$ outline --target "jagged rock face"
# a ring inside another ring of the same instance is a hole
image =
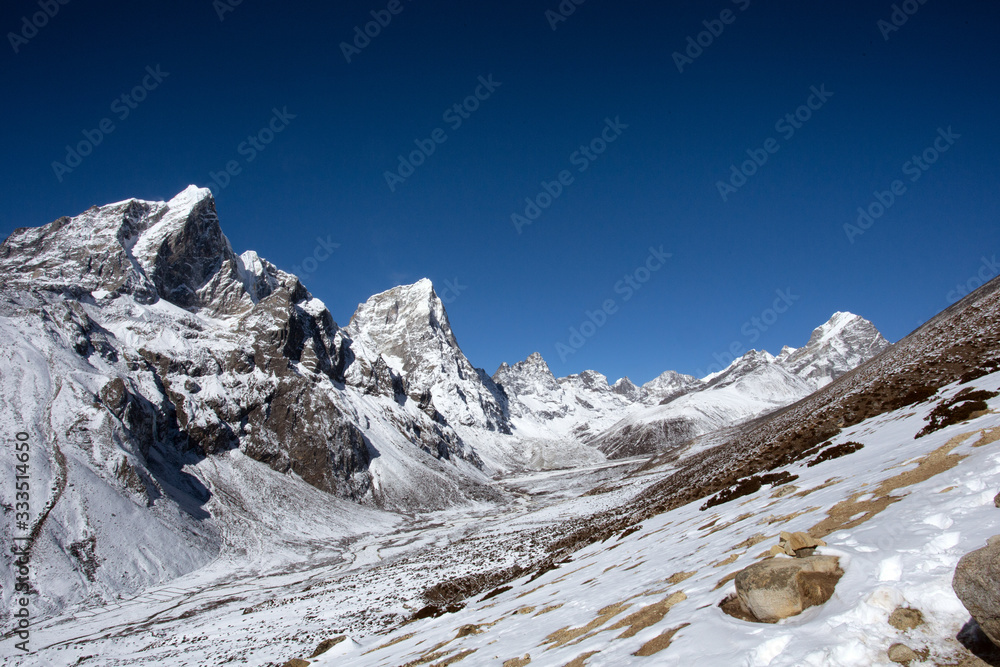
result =
[[[880,333],[871,322],[851,313],[837,312],[828,322],[814,330],[807,345],[795,350],[786,347],[776,362],[793,374],[809,382],[814,389],[822,387],[886,349],[890,344]]]
[[[220,230],[211,191],[191,186],[168,202],[148,202],[133,200],[93,208],[74,218],[63,217],[41,228],[18,228],[0,247],[0,270],[9,284],[78,294],[103,290],[114,295],[128,294],[141,303],[153,303],[160,297],[184,308],[200,307],[223,313],[236,307],[247,308],[252,301],[242,285],[243,265]]]
[[[650,404],[665,403],[683,394],[696,389],[703,384],[700,380],[692,376],[672,371],[666,371],[653,380],[642,385],[642,389],[645,394],[645,402]]]
[[[564,401],[562,389],[541,355],[535,352],[525,360],[515,363],[512,367],[504,362],[492,376],[493,381],[503,389],[508,398],[508,408],[511,415],[518,417],[532,416],[544,420],[552,420],[566,417],[571,407]]]
[[[645,395],[644,391],[633,383],[629,378],[625,377],[618,380],[611,387],[611,391],[616,394],[620,395],[631,401],[635,402],[643,399]]]
[[[212,303],[216,288],[203,293],[198,293],[218,274],[235,279],[236,257],[220,229],[213,198],[203,190],[193,188],[186,190],[169,203],[166,210],[156,211],[155,222],[142,229],[132,249],[133,254],[161,297],[181,307],[205,307]]]
[[[167,202],[126,201],[90,209],[81,215],[37,228],[17,229],[0,247],[0,271],[9,294],[38,292],[62,295],[45,310],[58,318],[58,337],[85,359],[96,353],[109,368],[96,398],[118,420],[137,457],[145,457],[155,443],[208,457],[236,449],[280,472],[293,472],[321,490],[356,499],[364,498],[373,483],[367,469],[377,450],[361,431],[361,418],[342,393],[347,384],[369,395],[391,398],[388,410],[405,407],[407,389],[416,394],[431,392],[433,369],[427,369],[428,356],[412,356],[408,383],[379,356],[352,342],[319,300],[313,298],[295,276],[282,272],[252,251],[236,255],[221,230],[211,191],[191,186]],[[415,409],[384,417],[404,439],[440,459],[456,456],[476,466],[482,464],[426,400]],[[482,385],[480,376],[459,352],[445,314],[431,287],[425,300],[427,333],[444,346],[440,364],[450,363],[461,378]],[[493,428],[502,427],[503,410],[486,390],[482,401]],[[402,337],[396,351],[421,342]],[[161,300],[190,313],[156,306]],[[144,373],[144,384],[132,381]]]
[[[497,384],[502,385],[509,394],[521,396],[528,395],[542,395],[548,392],[559,392],[558,382],[540,353],[534,352],[527,359],[516,363],[512,367],[504,362],[494,374],[492,378]]]
[[[586,442],[611,458],[642,455],[669,449],[702,434],[746,421],[797,401],[884,350],[888,343],[869,321],[848,313],[836,313],[829,321],[814,331],[809,343],[800,349],[786,347],[777,358],[765,351],[751,350],[723,370],[702,379],[668,370],[639,388],[626,377],[609,386],[606,376],[590,370],[556,380],[538,353],[512,366],[501,365],[493,379],[506,390],[516,431],[557,438],[570,437]]]
[[[603,460],[594,443],[611,456],[631,455],[783,404],[782,378],[808,385],[787,363],[818,382],[867,353],[865,327],[848,319],[818,335],[801,351],[789,351],[778,361],[748,354],[712,387],[716,398],[700,402],[706,383],[669,372],[640,388],[625,377],[613,385],[593,370],[556,380],[540,355],[498,370],[493,379],[472,365],[459,348],[443,305],[428,280],[390,290],[359,306],[348,328],[341,329],[326,308],[299,281],[250,251],[237,256],[221,230],[211,192],[191,186],[168,202],[128,201],[107,205],[33,229],[17,229],[0,247],[0,419],[9,431],[30,430],[39,488],[53,488],[68,499],[55,505],[54,523],[36,527],[46,545],[53,581],[83,573],[87,585],[111,595],[188,571],[214,558],[244,516],[262,517],[288,486],[326,502],[334,496],[410,512],[503,497],[489,479],[494,472],[527,468],[535,459],[561,466]],[[620,441],[594,439],[622,418],[662,407],[688,412],[653,415],[619,431]],[[756,386],[772,393],[747,407],[744,395]],[[88,544],[86,564],[73,561],[73,544]],[[245,474],[256,480],[250,488],[233,484]]]
[[[626,379],[621,380],[613,387],[609,385],[606,377],[594,371],[585,371],[579,374],[556,379],[540,354],[534,353],[525,360],[512,365],[502,364],[493,377],[506,393],[515,434],[523,437],[555,441],[583,442],[585,438],[612,424],[633,405],[634,397],[643,395],[643,391]]]
[[[104,289],[110,292],[131,294],[141,301],[155,300],[157,294],[151,280],[134,264],[130,250],[140,232],[150,225],[151,206],[132,200],[101,207],[94,207],[76,218],[63,217],[43,227],[16,229],[0,246],[0,268],[6,285],[61,291],[91,291]]]
[[[435,407],[450,423],[504,433],[510,432],[505,395],[482,370],[474,368],[462,352],[453,333],[443,304],[436,294],[430,281],[423,279],[412,285],[400,286],[374,296],[359,306],[347,328],[348,334],[365,348],[379,355],[405,380],[409,396],[417,400],[428,391]]]
[[[607,377],[600,373],[592,370],[586,370],[578,374],[574,374],[557,380],[562,385],[568,385],[582,391],[600,394],[612,391],[607,378]]]

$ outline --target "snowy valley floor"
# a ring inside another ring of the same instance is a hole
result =
[[[570,521],[628,506],[631,499],[670,473],[666,468],[641,469],[644,460],[617,462],[575,470],[525,474],[498,482],[519,495],[516,505],[501,508],[485,505],[373,524],[371,533],[334,544],[303,546],[310,559],[292,567],[262,558],[250,563],[223,560],[114,606],[74,610],[39,622],[31,633],[32,656],[16,657],[5,640],[3,665],[280,665],[297,656],[317,666],[466,664],[499,666],[708,665],[774,666],[888,665],[887,648],[900,641],[927,658],[912,665],[980,665],[956,637],[970,618],[950,588],[957,560],[1000,531],[1000,511],[993,503],[1000,486],[1000,397],[988,400],[989,411],[915,440],[935,404],[965,388],[1000,390],[1000,372],[967,384],[944,387],[934,399],[870,419],[841,432],[832,443],[860,442],[863,449],[809,467],[806,460],[781,468],[799,478],[702,511],[703,500],[653,517],[614,537],[585,547],[543,574],[528,574],[470,600],[452,613],[405,622],[427,604],[422,591],[441,582],[539,561]],[[819,553],[839,556],[845,573],[830,602],[774,625],[756,624],[725,616],[718,604],[734,590],[734,573],[768,554],[780,531],[810,531],[829,543]],[[903,632],[888,623],[889,614],[901,605],[920,610],[924,623]],[[318,657],[309,657],[323,640],[346,637]],[[607,492],[581,495],[608,480]]]

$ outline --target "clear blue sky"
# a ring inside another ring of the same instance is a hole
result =
[[[286,271],[315,253],[318,236],[341,245],[303,280],[343,325],[370,294],[427,276],[441,289],[457,280],[458,294],[446,294],[455,335],[472,362],[490,371],[540,350],[558,376],[590,368],[642,382],[667,369],[704,373],[731,345],[777,350],[804,343],[810,331],[839,309],[869,317],[891,340],[899,339],[948,304],[951,293],[981,270],[986,276],[1000,269],[982,264],[1000,251],[999,6],[986,0],[906,2],[918,11],[889,32],[879,21],[892,21],[892,2],[585,2],[554,25],[558,2],[70,2],[39,22],[39,0],[10,0],[0,9],[3,158],[0,162],[0,235],[124,198],[167,199],[190,183],[213,187],[224,230],[237,250],[254,249]],[[850,242],[844,228],[897,180],[906,188],[878,220]],[[569,183],[530,226],[511,222],[547,181]],[[403,183],[385,176],[418,141],[444,140]],[[67,161],[66,146],[86,141],[104,118],[115,127],[70,173],[52,166]],[[724,201],[718,186],[749,151],[768,160]],[[620,279],[642,269],[651,246],[672,254],[627,301]],[[569,334],[608,299],[615,301],[604,325],[573,349]],[[347,61],[341,42],[352,42],[374,12],[386,25]],[[946,149],[926,171],[903,164],[934,145],[940,127],[961,137],[937,141]],[[274,121],[281,130],[261,151],[241,142],[271,124],[274,108],[296,117]],[[613,140],[596,159],[572,155],[603,133]],[[209,175],[234,161],[239,173],[222,189]],[[775,290],[792,290],[793,304],[773,318]],[[809,120],[775,126],[810,101]],[[477,92],[485,99],[467,101],[474,111],[443,114]],[[757,339],[751,317],[773,322]],[[680,73],[674,54],[694,46]]]

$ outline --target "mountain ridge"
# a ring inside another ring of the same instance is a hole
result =
[[[370,296],[343,328],[296,277],[249,250],[237,255],[222,230],[211,191],[191,186],[167,201],[124,200],[33,228],[18,228],[0,246],[0,353],[12,369],[20,358],[32,361],[0,377],[4,428],[32,432],[31,457],[38,462],[38,488],[57,486],[68,475],[70,482],[32,530],[37,535],[36,564],[52,575],[41,591],[42,610],[118,595],[175,577],[216,558],[259,553],[264,544],[296,543],[294,529],[270,522],[267,498],[310,497],[320,516],[344,511],[341,499],[365,516],[512,501],[512,495],[493,478],[520,471],[585,465],[624,455],[656,453],[715,424],[754,417],[798,396],[790,391],[719,418],[739,402],[732,394],[741,377],[713,390],[726,399],[702,410],[705,420],[662,421],[642,434],[643,447],[633,453],[614,444],[615,426],[625,416],[679,405],[706,390],[706,382],[668,370],[641,386],[588,370],[557,379],[538,353],[489,375],[464,357],[442,301],[428,279]],[[821,336],[809,355],[795,357],[818,377],[852,363],[854,349]],[[812,364],[830,349],[841,355],[832,364]],[[765,370],[790,376],[771,359]],[[331,498],[319,503],[308,487]],[[247,525],[263,526],[248,536]]]

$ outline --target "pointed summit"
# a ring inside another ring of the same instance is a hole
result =
[[[164,298],[185,308],[204,305],[196,293],[228,262],[235,260],[235,256],[219,225],[211,192],[207,189],[190,186],[166,203],[132,199],[93,208],[75,217],[64,217],[42,227],[16,229],[0,247],[0,270],[16,281],[29,281],[33,286],[62,291],[102,291],[114,294],[128,294],[145,303]]]
[[[386,364],[405,379],[410,397],[425,402],[432,399],[435,407],[452,423],[503,431],[509,430],[502,396],[493,381],[482,371],[473,367],[460,348],[454,335],[443,303],[436,293],[431,281],[425,278],[410,285],[398,286],[373,296],[358,307],[345,331],[365,349],[384,358]]]
[[[623,377],[616,381],[611,387],[612,392],[622,396],[634,402],[640,401],[644,395],[644,391],[636,385],[627,377]]]
[[[860,316],[847,312],[836,312],[828,321],[814,330],[805,346],[779,356],[776,362],[794,374],[804,379],[817,389],[824,386],[840,376],[883,351],[890,345],[873,324]]]
[[[647,396],[647,401],[653,403],[659,403],[678,396],[698,387],[703,383],[693,376],[684,374],[669,370],[641,386]]]
[[[448,350],[449,356],[462,354],[452,330],[444,305],[436,293],[430,280],[423,278],[415,283],[395,287],[373,296],[358,306],[347,328],[354,336],[372,341],[372,348],[381,351],[391,367],[412,377],[411,382],[416,382],[416,387],[424,387],[422,380],[428,362],[437,365],[441,363],[440,355]]]
[[[160,296],[182,307],[205,306],[208,301],[197,293],[227,263],[230,270],[236,270],[238,260],[220,226],[211,190],[190,186],[164,205],[158,206],[150,225],[139,237],[132,249],[132,253],[146,274],[154,283]]]
[[[559,385],[549,367],[540,353],[534,352],[526,359],[511,366],[504,363],[493,376],[493,380],[504,387],[509,394],[518,395],[524,395],[559,392]]]

